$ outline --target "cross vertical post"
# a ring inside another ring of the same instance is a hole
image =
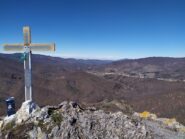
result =
[[[6,51],[12,51],[17,52],[24,51],[24,67],[25,85],[25,101],[30,100],[32,101],[32,72],[31,61],[32,51],[55,51],[55,44],[45,44],[35,43],[31,43],[31,32],[30,27],[26,26],[23,28],[24,43],[10,44],[3,44],[5,52]]]
[[[31,41],[31,35],[30,28],[28,27],[23,27],[24,43],[24,48],[25,54],[24,65],[25,81],[25,101],[30,100],[32,101],[32,81],[31,76],[32,78],[31,74],[32,76],[31,63],[31,51],[30,47]]]

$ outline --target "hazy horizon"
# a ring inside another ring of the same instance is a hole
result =
[[[33,54],[45,56],[50,56],[56,58],[72,59],[83,60],[103,60],[112,61],[127,60],[141,59],[148,58],[185,58],[185,57],[171,57],[169,56],[170,57],[162,56],[152,56],[146,57],[132,58],[125,58],[115,59],[101,58],[97,58],[83,57],[67,57],[63,56],[63,57],[55,55],[50,54],[38,53],[33,53]],[[20,53],[5,53],[1,52],[0,54],[22,54]]]

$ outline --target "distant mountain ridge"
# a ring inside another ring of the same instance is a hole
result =
[[[131,76],[137,77],[148,78],[161,78],[168,79],[185,80],[185,58],[179,58],[161,57],[147,57],[149,58],[133,59],[128,59],[124,60],[114,61],[111,63],[106,64],[96,70],[103,72],[116,73],[120,73],[127,74]]]
[[[34,99],[40,106],[47,105],[54,105],[64,100],[70,100],[91,105],[96,105],[112,111],[122,110],[122,101],[127,102],[132,105],[135,111],[141,112],[146,110],[155,113],[159,116],[171,118],[175,117],[179,121],[185,124],[184,114],[185,115],[184,109],[185,105],[185,82],[177,81],[179,82],[158,81],[156,77],[152,78],[147,77],[143,78],[138,78],[136,75],[144,69],[148,71],[148,65],[152,65],[149,69],[152,70],[157,64],[161,71],[166,71],[162,63],[167,63],[169,68],[173,62],[160,62],[159,58],[150,58],[134,60],[123,60],[123,64],[118,61],[107,61],[92,60],[86,61],[87,60],[65,59],[52,57],[39,55],[34,55],[32,60],[33,64],[32,71],[33,69],[33,83]],[[4,115],[6,107],[4,101],[8,96],[14,96],[16,100],[16,108],[19,108],[24,99],[24,79],[23,62],[20,61],[20,54],[14,54],[10,55],[6,54],[0,54],[0,115]],[[179,76],[184,76],[183,71],[183,66],[179,66],[177,65],[184,62],[184,60],[174,59],[172,59],[177,66],[171,66],[175,68],[181,69],[182,72],[179,72]],[[129,75],[132,75],[132,71],[137,71],[134,76],[124,76],[121,74],[126,72],[124,71],[127,70]],[[102,73],[103,77],[95,74],[91,74],[91,72],[98,73]],[[104,74],[109,72],[115,74]],[[169,73],[170,69],[165,72]],[[175,71],[172,67],[171,71]],[[113,68],[116,71],[112,71]]]
[[[86,59],[65,58],[54,57],[35,54],[32,57],[33,65],[36,61],[36,63],[41,63],[45,62],[45,64],[50,65],[57,65],[57,67],[65,68],[62,70],[79,70],[88,71],[86,70],[93,71],[97,71],[115,73],[124,73],[133,76],[151,78],[164,78],[168,79],[169,78],[182,80],[185,79],[185,58],[162,57],[151,57],[136,59],[126,59],[114,61],[108,60],[102,60],[90,59],[84,60]],[[0,58],[6,58],[20,62],[20,60],[21,54],[17,53],[18,54],[0,54]]]

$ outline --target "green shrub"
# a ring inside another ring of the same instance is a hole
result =
[[[2,130],[4,132],[8,131],[9,130],[13,129],[13,128],[15,125],[15,121],[14,120],[6,124]]]
[[[51,116],[52,120],[55,124],[59,126],[63,119],[62,120],[62,115],[58,112],[54,111]]]

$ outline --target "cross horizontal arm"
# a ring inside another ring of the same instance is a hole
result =
[[[34,51],[55,51],[55,44],[54,43],[52,44],[43,44],[35,43],[31,43],[30,46],[31,50]]]
[[[7,51],[23,51],[24,49],[24,44],[20,43],[21,44],[4,44],[3,47],[4,45],[4,50]]]

